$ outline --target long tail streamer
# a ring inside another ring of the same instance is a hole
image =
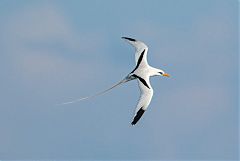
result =
[[[84,100],[92,98],[103,94],[120,85],[129,81],[129,80],[125,78],[125,79],[122,80],[111,87],[105,90],[90,96],[84,97],[71,101],[59,104],[62,105],[70,104],[74,103]]]

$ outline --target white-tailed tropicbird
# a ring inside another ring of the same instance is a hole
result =
[[[148,63],[147,60],[147,55],[148,49],[147,45],[142,42],[135,39],[126,37],[121,37],[124,39],[128,42],[133,46],[135,47],[135,57],[136,67],[122,80],[118,83],[108,89],[91,96],[86,97],[82,98],[69,102],[63,103],[64,104],[68,104],[87,99],[100,95],[112,89],[117,86],[132,80],[137,79],[141,94],[136,108],[135,113],[133,120],[131,124],[134,125],[138,122],[141,117],[148,107],[151,101],[153,94],[153,90],[149,80],[151,76],[164,76],[168,77],[171,76],[163,71],[163,70],[151,67]]]

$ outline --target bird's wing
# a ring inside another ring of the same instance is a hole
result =
[[[136,66],[139,62],[139,64],[142,63],[148,64],[147,60],[147,56],[148,48],[146,44],[138,40],[131,38],[125,37],[121,37],[124,39],[133,46],[135,47],[135,58]]]
[[[141,94],[138,102],[137,105],[135,112],[134,118],[131,124],[134,125],[137,123],[142,116],[144,112],[145,112],[151,101],[153,94],[153,90],[150,83],[149,78],[149,77],[142,78],[138,76],[134,75],[137,77],[140,90]]]

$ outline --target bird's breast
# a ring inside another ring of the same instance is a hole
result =
[[[140,67],[136,69],[133,74],[135,74],[139,76],[143,76],[144,77],[149,75],[149,69],[148,68],[139,66]]]

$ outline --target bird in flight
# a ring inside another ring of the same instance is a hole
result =
[[[155,76],[163,76],[167,77],[171,76],[163,71],[163,70],[152,67],[148,64],[147,59],[148,48],[147,45],[140,41],[135,39],[126,37],[121,37],[124,39],[129,43],[135,48],[135,59],[136,65],[134,69],[122,80],[116,84],[109,88],[103,91],[91,96],[85,97],[72,101],[63,103],[64,104],[68,104],[77,102],[83,100],[98,96],[99,95],[103,94],[119,85],[123,84],[129,81],[137,79],[141,94],[135,110],[135,112],[132,123],[130,124],[134,125],[137,123],[147,109],[151,101],[153,95],[153,91],[152,87],[150,83],[150,77]]]

